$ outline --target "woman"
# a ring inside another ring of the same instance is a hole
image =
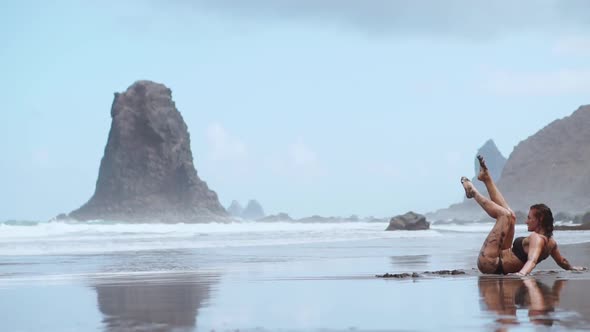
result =
[[[513,245],[511,241],[514,237],[516,217],[497,188],[490,175],[484,160],[482,156],[478,156],[480,171],[477,179],[484,182],[489,193],[490,199],[480,194],[468,178],[462,176],[461,181],[465,190],[467,198],[474,198],[477,202],[496,222],[483,244],[478,257],[478,268],[482,273],[491,274],[514,274],[522,276],[528,275],[538,263],[551,255],[557,264],[564,269],[580,271],[586,268],[571,266],[569,262],[561,255],[556,242],[552,237],[553,227],[553,218],[551,210],[544,204],[536,204],[530,207],[527,220],[528,231],[532,232],[529,236],[516,238]]]

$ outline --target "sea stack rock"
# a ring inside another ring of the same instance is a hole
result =
[[[521,142],[517,145],[507,161],[501,177],[498,182],[498,186],[512,209],[517,210],[528,211],[530,205],[538,203],[546,203],[554,213],[565,212],[572,214],[578,214],[590,211],[590,104],[581,107],[569,116],[552,122],[538,132]]]
[[[487,166],[490,174],[493,180],[497,182],[499,180],[506,162],[506,159],[501,153],[492,139],[490,139],[484,143],[484,145],[478,150],[474,160],[474,167],[475,175],[472,180],[473,183],[478,191],[483,194],[487,195],[487,190],[484,185],[482,181],[477,180],[477,175],[480,169],[479,162],[476,156],[480,155],[484,157]]]
[[[94,194],[86,204],[69,214],[70,219],[83,220],[98,219],[137,222],[203,222],[227,220],[227,213],[220,203],[216,194],[198,176],[194,166],[188,129],[171,96],[171,90],[164,85],[148,81],[137,81],[123,93],[116,93],[111,111],[112,123],[101,164]]]
[[[386,227],[386,231],[399,230],[426,230],[430,228],[430,223],[426,221],[425,216],[415,213],[411,211],[403,215],[399,215],[392,218],[391,219],[387,228]]]
[[[254,220],[259,219],[264,217],[265,216],[264,211],[260,203],[255,200],[250,200],[247,205],[244,209],[241,215],[243,219]]]
[[[233,200],[227,210],[227,211],[231,216],[236,217],[241,217],[242,213],[244,209],[243,208],[238,201],[234,200]]]

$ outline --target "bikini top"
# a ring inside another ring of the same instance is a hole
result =
[[[518,257],[521,262],[526,263],[528,259],[528,255],[526,254],[524,250],[523,241],[526,237],[519,237],[514,240],[514,242],[512,248],[512,252]],[[542,253],[539,257],[537,263],[538,264],[549,256],[548,254],[544,254]]]

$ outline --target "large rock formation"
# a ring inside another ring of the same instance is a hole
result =
[[[87,203],[77,210],[70,213],[69,217],[79,220],[100,219],[139,222],[206,222],[226,219],[227,213],[219,202],[216,194],[198,176],[194,166],[187,127],[181,115],[176,108],[171,96],[171,90],[164,85],[148,81],[137,81],[123,93],[116,93],[111,111],[112,123],[101,164],[94,194]]]
[[[527,211],[530,205],[542,202],[551,207],[554,212],[562,211],[575,214],[590,211],[590,105],[580,107],[570,116],[554,121],[538,132],[517,145],[507,161],[501,177],[498,182],[498,186],[513,209]]]

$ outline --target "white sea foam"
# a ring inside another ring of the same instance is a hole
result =
[[[312,223],[278,222],[269,223],[251,222],[192,224],[136,224],[95,221],[81,223],[59,222],[0,222],[0,256],[15,255],[88,254],[127,251],[240,247],[287,245],[382,239],[423,239],[434,237],[445,237],[462,236],[467,233],[488,233],[493,224],[440,225],[434,224],[429,231],[406,231],[384,232],[388,223],[370,223],[360,222],[338,223]],[[590,242],[588,232],[568,232],[569,234],[556,234],[556,238],[562,243]],[[517,225],[516,233],[526,235],[526,225]]]
[[[229,247],[282,245],[395,238],[419,238],[441,236],[436,230],[417,232],[406,231],[384,232],[387,223],[363,223],[359,222],[343,223],[304,223],[282,222],[270,223],[244,222],[225,224],[219,223],[197,224],[133,224],[102,222],[70,223],[66,222],[41,222],[36,224],[0,223],[0,255],[79,254],[124,251]]]

